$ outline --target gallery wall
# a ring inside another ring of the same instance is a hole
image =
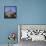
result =
[[[0,44],[3,43],[7,44],[8,42],[7,35],[8,37],[9,32],[18,32],[18,30],[17,25],[20,24],[46,24],[46,0],[0,0]],[[4,6],[16,6],[17,8],[17,17],[14,19],[4,19]],[[16,40],[16,42],[17,42],[17,41]]]

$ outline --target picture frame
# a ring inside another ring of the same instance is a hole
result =
[[[16,18],[17,16],[17,7],[15,6],[4,6],[4,18]]]

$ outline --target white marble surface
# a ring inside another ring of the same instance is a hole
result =
[[[0,46],[8,46],[8,44],[0,44]],[[10,46],[18,46],[18,44],[15,44],[11,45],[10,43]]]

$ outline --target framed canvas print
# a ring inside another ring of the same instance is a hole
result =
[[[21,23],[18,28],[18,29],[20,32],[20,42],[21,40],[25,40],[38,41],[46,41],[46,25],[35,25],[37,24],[33,25],[34,24],[30,25],[32,24],[28,25],[30,24],[25,24],[21,25]],[[19,28],[20,28],[20,29],[19,30]]]
[[[16,6],[4,6],[4,18],[16,18],[17,13],[17,9]]]

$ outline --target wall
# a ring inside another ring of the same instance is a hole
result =
[[[10,32],[14,30],[15,32],[19,31],[17,29],[17,25],[20,24],[46,24],[46,0],[0,0],[0,44],[3,43],[8,43],[7,37],[9,33]],[[17,18],[15,19],[4,19],[4,6],[13,6],[11,5],[17,6]]]

